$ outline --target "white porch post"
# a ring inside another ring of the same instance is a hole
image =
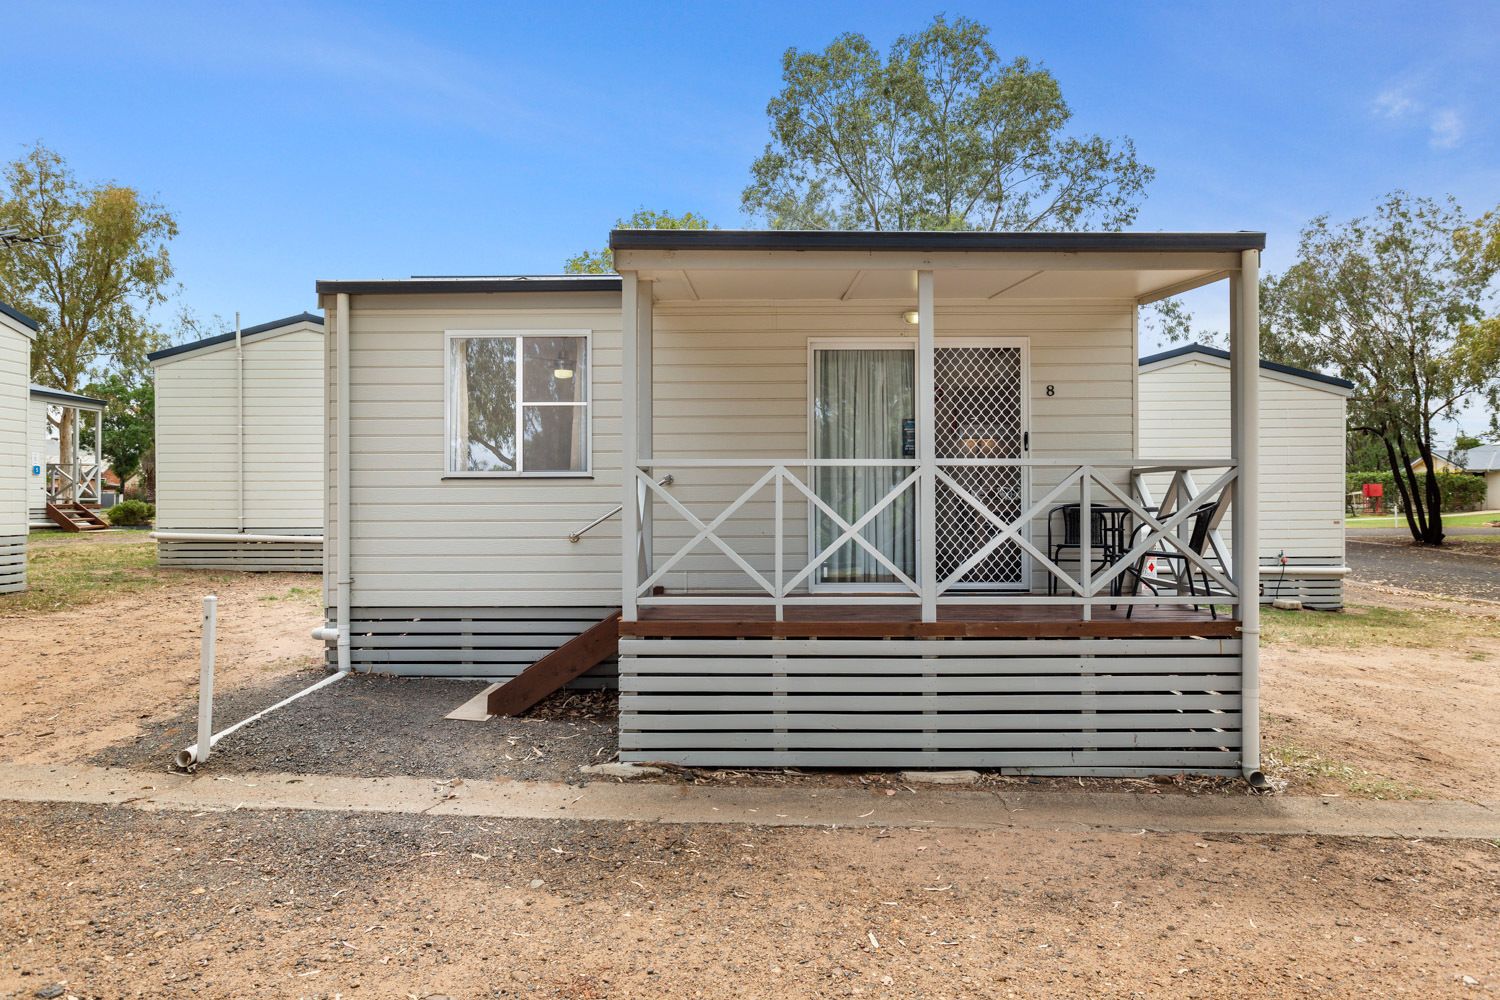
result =
[[[621,272],[622,292],[622,367],[621,371],[622,411],[622,463],[621,528],[622,620],[633,621],[638,617],[636,596],[639,583],[638,532],[639,526],[639,513],[636,470],[638,461],[638,416],[637,399],[639,382],[638,333],[640,309],[639,283],[635,271]]]
[[[653,459],[654,403],[653,339],[654,335],[654,286],[651,281],[637,278],[636,363],[636,444],[638,462],[648,462]],[[639,543],[637,559],[639,579],[649,578],[654,560],[654,505],[652,493],[644,483],[637,482],[639,520]],[[652,480],[659,477],[654,467],[650,473]]]
[[[1258,517],[1259,485],[1259,342],[1258,287],[1259,251],[1242,250],[1240,274],[1231,278],[1231,452],[1238,468],[1238,479],[1234,483],[1232,560],[1239,592],[1239,616],[1241,620],[1242,706],[1242,770],[1253,785],[1260,782],[1259,685],[1259,546]]]
[[[94,494],[96,501],[102,505],[103,499],[103,477],[104,465],[102,433],[102,411],[96,409],[94,420]],[[123,481],[121,487],[121,496],[123,499]]]
[[[929,623],[937,621],[937,581],[935,488],[936,484],[935,437],[935,338],[934,273],[928,269],[917,271],[918,296],[917,405],[917,456],[919,463],[919,516],[918,549],[922,620]]]
[[[82,470],[81,457],[81,423],[84,412],[80,409],[74,406],[71,427],[71,445],[72,455],[70,472],[70,481],[67,500],[74,503],[81,502],[79,491]]]

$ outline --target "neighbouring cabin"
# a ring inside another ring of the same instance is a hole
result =
[[[1434,450],[1435,465],[1439,472],[1471,475],[1484,478],[1485,494],[1481,509],[1500,512],[1500,442],[1480,445],[1460,452],[1444,452]],[[1419,475],[1425,472],[1426,462],[1419,458],[1411,463],[1412,471]]]
[[[322,460],[324,335],[322,317],[306,313],[151,353],[156,392],[156,538],[160,565],[178,568],[321,572],[322,568],[324,465]]]
[[[29,377],[31,348],[37,328],[37,322],[12,307],[0,302],[0,593],[24,590],[26,586],[26,551],[29,528],[30,458],[29,439],[30,405]]]
[[[360,670],[507,678],[537,663],[565,677],[593,661],[597,677],[619,671],[622,759],[699,765],[978,766],[1039,773],[1255,772],[1258,762],[1255,601],[1241,602],[1236,552],[1206,539],[1233,520],[1233,549],[1255,540],[1254,508],[1233,498],[1256,491],[1255,432],[1238,418],[1228,452],[1186,460],[1143,453],[1137,430],[1138,305],[1227,278],[1237,368],[1256,363],[1258,234],[684,233],[619,231],[611,236],[621,277],[429,279],[319,282],[329,323],[327,608],[348,665]],[[618,663],[600,655],[597,624],[618,611]],[[1171,489],[1145,499],[1136,484],[1164,473]],[[1243,404],[1254,407],[1256,383],[1239,372]],[[591,657],[565,655],[587,640]]]
[[[103,455],[103,417],[108,405],[105,400],[34,384],[29,387],[30,398],[28,428],[29,518],[31,528],[57,528],[71,532],[101,530],[110,527],[100,512],[106,505],[105,481],[106,465]],[[70,447],[63,449],[63,434],[67,435]]]
[[[1305,607],[1334,611],[1342,607],[1345,566],[1344,506],[1346,402],[1353,389],[1351,382],[1317,372],[1261,361],[1259,378],[1261,471],[1259,556],[1262,603],[1278,598],[1299,599]],[[1139,438],[1142,454],[1193,461],[1229,453],[1231,382],[1229,353],[1200,345],[1191,345],[1140,359],[1139,373]],[[1167,486],[1164,476],[1148,477],[1145,488],[1158,494]],[[1226,547],[1233,531],[1227,523],[1213,541]]]

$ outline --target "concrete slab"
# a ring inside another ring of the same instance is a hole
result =
[[[490,693],[502,686],[497,681],[485,688],[473,697],[445,716],[447,720],[482,722],[487,721],[492,717],[487,709],[487,704]]]
[[[686,824],[723,823],[769,826],[1091,829],[1102,830],[1449,839],[1500,839],[1500,804],[1456,801],[1384,801],[1305,797],[1148,795],[1131,793],[933,788],[887,796],[883,790],[695,786],[652,782],[573,784],[535,781],[455,781],[415,777],[354,778],[312,774],[261,773],[215,776],[211,763],[192,775],[73,765],[9,765],[0,770],[0,801],[85,803],[153,810],[278,809]]]

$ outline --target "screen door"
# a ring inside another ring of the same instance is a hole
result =
[[[1014,521],[1028,508],[1029,474],[1024,467],[944,465],[946,459],[1025,458],[1028,451],[1027,361],[1025,341],[991,340],[969,342],[939,342],[935,349],[936,458],[938,466],[969,494],[1006,522]],[[936,487],[937,578],[947,580],[999,533],[994,524],[940,479]],[[1020,547],[1010,540],[968,570],[953,587],[959,590],[1029,590],[1030,561]]]

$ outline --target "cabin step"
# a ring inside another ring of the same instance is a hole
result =
[[[46,506],[46,512],[49,519],[65,531],[76,532],[107,529],[111,526],[94,510],[82,504],[74,502],[67,502],[56,504],[48,502]]]
[[[487,703],[487,712],[493,716],[519,716],[542,700],[604,661],[618,654],[620,612],[616,611],[524,669],[515,677],[490,692]]]

